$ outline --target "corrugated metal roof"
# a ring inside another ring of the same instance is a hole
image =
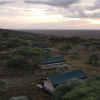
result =
[[[66,62],[66,61],[63,56],[59,57],[54,57],[48,58],[44,58],[43,62],[42,60],[41,63],[42,65],[47,64],[55,63],[60,62]]]
[[[60,84],[67,82],[68,82],[72,79],[75,78],[80,79],[88,77],[87,76],[83,71],[82,69],[77,69],[79,70],[74,70],[63,73],[51,76],[48,76],[48,78],[54,86],[55,87]]]

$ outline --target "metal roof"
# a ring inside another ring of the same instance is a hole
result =
[[[74,70],[63,73],[54,75],[52,76],[50,76],[46,77],[50,80],[54,87],[55,87],[60,84],[71,81],[71,79],[75,78],[80,79],[88,77],[87,76],[83,71],[82,69],[77,69],[79,70]]]
[[[42,62],[41,60],[41,64],[43,64],[41,65],[54,63],[61,62],[66,62],[66,61],[63,56],[59,57],[54,57],[48,58],[44,58]]]

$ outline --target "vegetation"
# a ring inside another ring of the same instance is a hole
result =
[[[67,93],[69,93],[77,87],[79,88],[80,87],[84,84],[85,84],[84,80],[73,79],[71,82],[68,82],[64,84],[61,84],[55,88],[53,92],[54,92],[54,100],[63,100],[63,97],[66,96]],[[70,100],[69,98],[68,100]],[[71,97],[72,97],[72,96],[71,95]],[[74,100],[74,99],[73,98],[73,100]]]
[[[67,71],[67,69],[71,68],[67,65],[61,65],[63,66],[59,66],[56,70],[57,73],[62,73]]]
[[[64,36],[49,35],[30,33],[31,32],[16,31],[0,29],[0,100],[10,100],[10,98],[17,99],[19,99],[16,97],[25,96],[30,100],[47,100],[52,96],[45,93],[47,92],[42,91],[38,91],[36,84],[39,83],[43,84],[43,81],[39,80],[43,77],[53,75],[67,71],[78,69],[82,68],[88,77],[88,79],[86,80],[81,80],[73,79],[69,82],[60,85],[55,88],[54,93],[54,98],[51,98],[51,100],[99,100],[100,98],[99,94],[100,86],[99,87],[100,81],[100,74],[99,76],[100,70],[100,56],[99,58],[100,50],[100,39],[95,39],[93,38],[87,39],[75,36],[70,37]],[[36,66],[40,65],[40,61],[45,57],[56,57],[58,56],[64,56],[65,59],[68,66],[61,66],[56,69],[45,70],[41,70],[37,67]],[[39,48],[35,48],[36,44],[41,45],[47,44],[48,49],[53,50],[53,53],[52,50],[49,54],[43,55],[43,50]],[[73,54],[75,59],[76,58],[80,57],[81,59],[80,60],[74,59],[72,59]],[[94,64],[89,64],[85,63],[88,61],[89,63],[93,63]],[[96,71],[91,74],[88,74],[92,71]],[[71,66],[70,68],[69,70],[69,66]],[[83,48],[86,47],[86,49]],[[60,50],[61,52],[58,51]],[[70,49],[70,54],[69,52]],[[65,54],[67,53],[68,55]]]
[[[41,49],[37,48],[28,47],[24,46],[20,46],[22,47],[19,47],[12,51],[10,53],[11,58],[8,60],[7,61],[7,66],[14,67],[21,67],[19,68],[23,67],[26,67],[28,59],[32,59],[32,60],[35,65],[41,61],[43,57],[43,51]]]
[[[59,50],[62,52],[67,52],[68,55],[69,48],[70,50],[72,48],[71,45],[63,45]]]
[[[94,62],[94,64],[97,65],[97,61],[99,61],[100,60],[100,56],[99,53],[95,52],[94,52],[90,54],[89,60],[90,64],[93,60]]]

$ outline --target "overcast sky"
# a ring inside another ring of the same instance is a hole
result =
[[[11,29],[100,29],[100,0],[0,0],[0,28]]]

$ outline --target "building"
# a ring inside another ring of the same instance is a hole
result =
[[[50,69],[59,67],[61,65],[66,63],[66,61],[62,55],[61,57],[57,57],[45,58],[41,61],[41,69]]]
[[[69,71],[64,73],[58,74],[55,75],[42,78],[44,81],[44,85],[48,90],[53,91],[55,87],[59,85],[60,84],[61,84],[71,81],[71,79],[75,78],[79,79],[83,79],[88,77],[87,76],[83,71],[82,69],[77,69],[79,70],[75,70]]]

